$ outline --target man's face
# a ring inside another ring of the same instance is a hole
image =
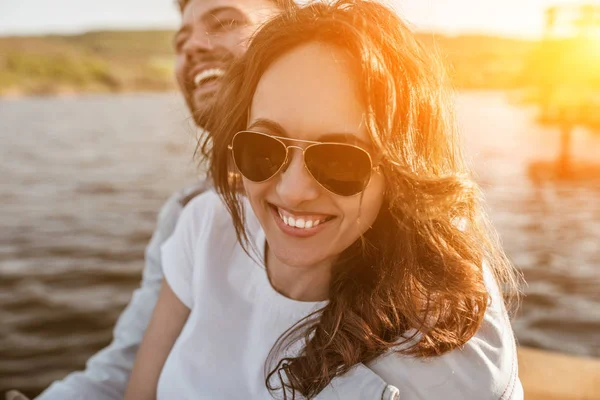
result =
[[[181,27],[174,37],[174,45],[176,53],[175,75],[179,86],[198,126],[203,126],[207,112],[212,105],[215,93],[221,83],[219,79],[234,60],[244,54],[247,48],[249,38],[259,26],[279,10],[271,0],[191,0],[183,11]]]

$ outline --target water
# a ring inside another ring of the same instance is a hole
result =
[[[110,341],[113,324],[140,281],[143,251],[154,226],[157,210],[172,192],[196,179],[192,156],[195,133],[177,94],[139,94],[132,95],[0,100],[0,322],[0,392],[15,386],[32,395],[70,371],[82,368],[88,357]],[[600,357],[600,187],[596,184],[531,184],[526,172],[529,161],[553,158],[557,151],[558,134],[533,124],[533,110],[514,107],[499,93],[463,93],[458,98],[459,118],[468,151],[489,202],[491,213],[510,258],[524,273],[529,284],[523,306],[514,324],[519,343],[569,353]],[[576,157],[593,161],[600,153],[600,137],[576,131],[573,148]]]

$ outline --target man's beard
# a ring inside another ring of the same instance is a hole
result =
[[[199,128],[205,128],[207,125],[211,111],[216,101],[216,91],[214,92],[206,93],[200,98],[194,97],[193,93],[189,94],[189,97],[186,93],[186,101],[188,108],[195,123]]]
[[[184,88],[184,97],[193,119],[198,127],[205,128],[215,102],[217,93],[223,83],[222,78],[218,78],[217,86],[215,90],[205,92],[197,95],[197,87],[193,81],[186,84]],[[212,52],[204,56],[195,63],[190,63],[187,71],[185,71],[185,76],[189,76],[189,71],[199,63],[219,63],[220,67],[226,71],[237,58],[231,52],[221,49]]]

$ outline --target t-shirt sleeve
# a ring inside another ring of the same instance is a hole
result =
[[[204,220],[210,217],[212,208],[211,204],[217,196],[214,192],[210,191],[196,197],[189,202],[183,210],[172,235],[161,247],[161,257],[165,279],[175,294],[185,306],[191,309],[193,305],[193,282],[195,258],[194,251],[196,244],[202,233],[202,227],[206,225]]]
[[[486,311],[483,322],[476,335],[462,347],[438,357],[423,359],[390,353],[374,361],[368,366],[389,384],[397,387],[400,392],[400,399],[405,400],[441,399],[456,400],[470,399],[487,400],[523,400],[523,391],[518,375],[518,366],[515,342],[512,329],[499,291],[491,275],[486,271],[486,284],[492,300]]]

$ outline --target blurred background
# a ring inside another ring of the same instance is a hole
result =
[[[107,0],[91,3],[72,0],[2,0],[0,4],[0,391],[18,387],[32,397],[54,380],[83,367],[88,357],[109,343],[114,322],[140,282],[144,250],[154,227],[158,209],[170,194],[197,178],[192,156],[196,131],[172,78],[173,60],[172,35],[179,22],[179,12],[171,0]],[[392,4],[414,26],[425,45],[444,57],[457,92],[457,109],[464,142],[508,256],[528,281],[523,304],[513,322],[519,344],[582,358],[600,358],[600,2],[596,0],[555,2],[544,0],[505,0],[501,2],[474,0],[397,0]]]

